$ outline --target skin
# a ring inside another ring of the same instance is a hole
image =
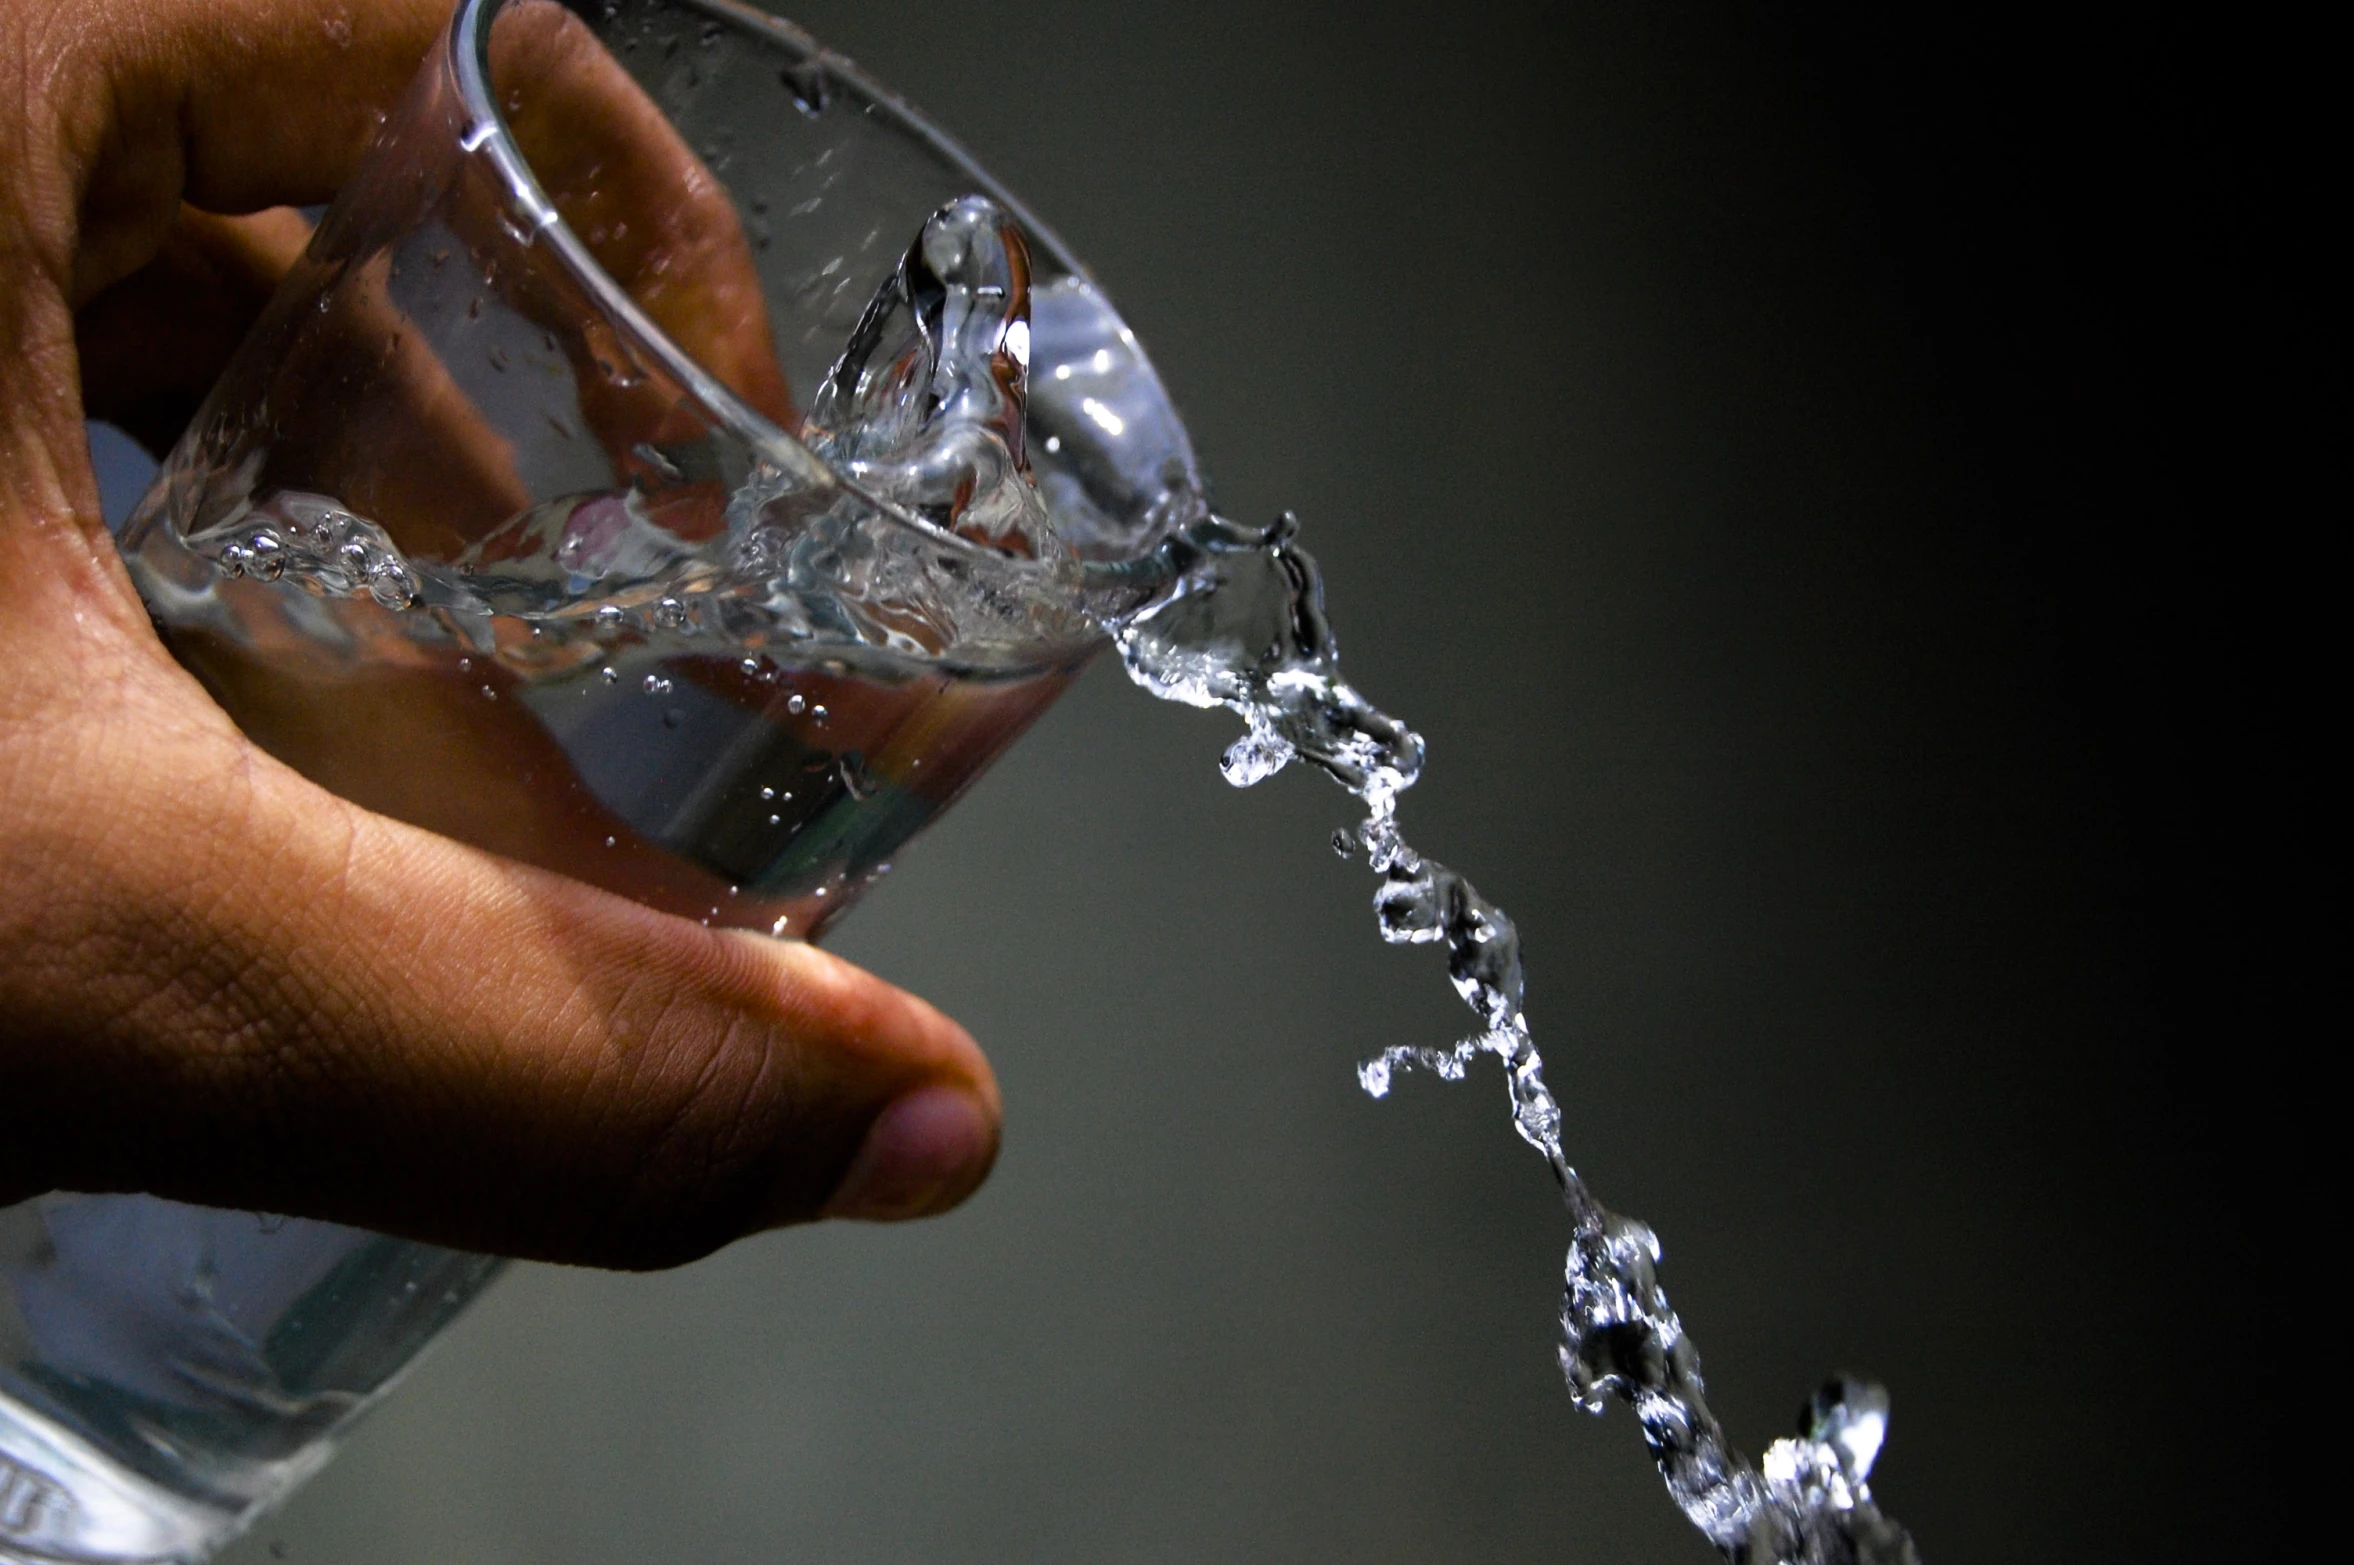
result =
[[[346,176],[447,19],[443,0],[0,0],[0,669],[0,1205],[53,1188],[126,1191],[333,1219],[472,1249],[632,1269],[684,1262],[754,1230],[825,1216],[906,1218],[952,1207],[984,1178],[997,1146],[999,1095],[986,1061],[965,1031],[920,1000],[811,947],[703,927],[365,811],[319,788],[250,743],[159,643],[103,529],[82,421],[109,416],[157,448],[175,435],[303,239],[291,207],[324,201]],[[786,391],[762,361],[728,359],[749,308],[733,221],[709,205],[682,213],[659,254],[684,344],[757,401],[781,407]],[[640,143],[649,181],[684,150]],[[611,438],[635,434],[618,406]]]

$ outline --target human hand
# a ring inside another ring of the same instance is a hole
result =
[[[979,1182],[994,1154],[999,1098],[986,1062],[963,1030],[920,1001],[810,947],[702,927],[373,814],[323,791],[252,745],[162,649],[100,523],[83,428],[85,408],[109,413],[155,444],[169,439],[300,243],[299,220],[272,209],[324,200],[347,174],[446,17],[443,0],[341,6],[330,0],[6,0],[0,12],[0,461],[0,1038],[0,1202],[55,1188],[123,1190],[335,1219],[465,1247],[594,1264],[649,1267],[690,1259],[751,1230],[819,1215],[908,1216],[952,1206]],[[709,290],[728,298],[728,227],[692,228],[675,253],[702,259]],[[747,362],[738,387],[759,402],[783,397]]]

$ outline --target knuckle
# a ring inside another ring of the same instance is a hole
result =
[[[615,1154],[610,1192],[587,1240],[602,1262],[635,1269],[673,1265],[708,1253],[754,1226],[768,1189],[777,1178],[778,1149],[793,1140],[801,1103],[786,1044],[762,1018],[674,995],[661,995],[644,1002],[643,1027],[630,1026],[631,1045],[608,1056],[603,1089],[610,1118],[626,1125],[626,1133],[610,1138]]]

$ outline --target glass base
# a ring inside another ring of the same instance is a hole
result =
[[[196,1565],[325,1465],[339,1436],[384,1395],[435,1335],[498,1273],[501,1262],[325,1223],[191,1206],[145,1196],[52,1194],[0,1212],[0,1563]]]
[[[194,1565],[244,1530],[251,1515],[224,1511],[174,1493],[119,1466],[92,1445],[16,1403],[0,1397],[0,1565]],[[287,1474],[288,1488],[309,1474]],[[322,1448],[312,1466],[324,1461],[328,1452]]]

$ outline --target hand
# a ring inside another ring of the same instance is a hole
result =
[[[297,220],[273,209],[325,200],[347,173],[447,17],[445,0],[0,0],[0,685],[0,1202],[55,1188],[122,1190],[334,1219],[465,1247],[592,1264],[647,1267],[688,1260],[749,1231],[819,1215],[908,1217],[954,1205],[981,1180],[995,1152],[999,1098],[986,1062],[963,1030],[918,1000],[810,947],[708,929],[370,813],[321,790],[250,744],[158,643],[100,522],[83,430],[85,398],[155,444],[169,439],[300,242]]]

